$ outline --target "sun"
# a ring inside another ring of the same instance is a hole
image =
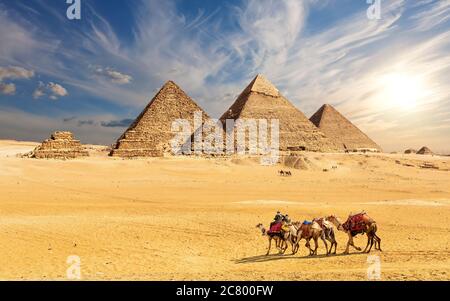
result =
[[[420,77],[399,73],[395,73],[384,76],[382,80],[383,99],[383,103],[389,107],[393,107],[404,110],[414,110],[420,103],[426,93],[424,82]]]

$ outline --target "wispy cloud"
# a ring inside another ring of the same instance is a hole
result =
[[[33,93],[33,98],[36,99],[46,96],[53,100],[57,100],[58,98],[68,96],[69,94],[67,90],[61,85],[56,83],[50,82],[46,85],[43,82],[39,82],[38,86]]]
[[[34,77],[34,71],[32,70],[28,70],[24,68],[16,66],[12,66],[2,67],[0,65],[0,81],[4,80],[5,79],[28,79]]]
[[[101,125],[104,127],[122,127],[122,128],[130,126],[133,123],[134,119],[123,119],[119,120],[114,120],[101,122]]]
[[[95,74],[100,76],[112,82],[112,83],[121,84],[127,84],[131,82],[132,80],[132,76],[130,75],[125,74],[108,67],[106,68],[96,66],[98,67],[92,67],[94,74]]]
[[[388,150],[421,140],[437,146],[450,145],[448,128],[441,126],[448,117],[438,113],[450,111],[450,88],[446,80],[450,75],[450,0],[429,0],[410,2],[402,0],[382,1],[382,20],[368,20],[364,5],[329,22],[327,13],[337,16],[341,5],[350,5],[351,1],[245,0],[233,6],[226,4],[208,13],[200,9],[197,15],[189,16],[180,11],[176,1],[141,0],[133,2],[131,37],[124,40],[107,17],[96,12],[93,5],[85,4],[84,22],[79,26],[62,26],[64,37],[53,32],[40,30],[45,24],[38,11],[30,8],[30,18],[24,18],[0,7],[0,65],[22,67],[49,78],[45,82],[58,82],[66,93],[55,84],[53,94],[45,83],[35,90],[36,96],[53,95],[58,98],[69,92],[88,95],[128,109],[123,115],[109,118],[81,118],[96,121],[82,127],[121,129],[123,118],[142,109],[163,82],[169,79],[175,80],[214,117],[222,114],[256,73],[263,73],[278,86],[284,94],[309,116],[324,103],[331,103]],[[402,74],[421,82],[425,91],[420,97],[414,110],[408,111],[394,106],[386,95],[387,80],[393,74]],[[326,25],[310,30],[310,12],[319,8]],[[432,135],[417,131],[416,138],[407,138],[410,132],[421,125],[436,130]],[[61,23],[65,21],[50,5],[40,4],[45,11]],[[406,138],[392,140],[392,132]],[[419,112],[436,117],[432,119],[421,116]]]

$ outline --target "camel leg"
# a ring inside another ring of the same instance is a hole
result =
[[[288,245],[286,241],[282,239],[281,246],[282,246],[280,252],[280,254],[284,254],[288,247]]]
[[[306,247],[308,248],[310,253],[309,256],[312,256],[313,254],[313,250],[311,248],[310,243],[310,239],[307,239],[305,246]]]
[[[371,238],[371,242],[370,247],[367,252],[367,253],[371,253],[370,252],[374,244],[374,237],[372,234]],[[376,246],[376,241],[375,244]]]
[[[267,257],[270,253],[271,245],[272,241],[272,237],[269,236],[269,245],[268,250],[266,254]]]
[[[296,244],[296,242],[294,238],[292,238],[290,242],[291,242],[292,254],[293,256],[295,254],[294,249],[294,248]]]
[[[381,248],[381,239],[375,234],[374,233],[374,237],[376,241],[375,244],[375,249],[380,250],[378,251],[382,251]],[[377,249],[376,244],[378,241],[378,247]]]
[[[349,254],[349,248],[352,241],[352,237],[350,233],[348,233],[349,239],[347,243],[346,250],[345,248],[344,254]]]
[[[299,248],[299,243],[301,240],[301,238],[297,239],[297,240],[295,244],[295,248],[293,250],[294,253],[292,254],[296,254],[298,252]]]
[[[334,248],[334,253],[332,254],[336,254],[337,250],[337,242],[335,236],[335,234],[333,230],[331,230],[330,235],[330,236],[332,243],[330,249],[330,254],[333,246],[334,244],[335,250]]]
[[[312,255],[317,255],[318,243],[318,237],[315,237],[314,240],[315,247],[313,252]]]
[[[373,243],[373,239],[371,235],[369,234],[367,234],[367,244],[363,252],[364,253],[366,253],[369,246],[372,241]]]
[[[358,251],[359,251],[363,250],[359,247],[355,246],[355,245],[353,241],[353,236],[352,238],[351,234],[348,235],[351,237],[350,240],[350,245]]]
[[[321,237],[321,238],[325,245],[326,251],[326,255],[328,256],[331,252],[331,248],[330,246],[330,251],[328,251],[328,245],[324,236],[323,234]]]

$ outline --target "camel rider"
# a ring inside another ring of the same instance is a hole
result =
[[[274,218],[274,219],[271,224],[271,226],[275,224],[280,223],[284,220],[284,215],[281,214],[280,211],[277,211],[277,213]]]
[[[283,219],[283,221],[287,224],[291,224],[291,220],[288,214],[286,214]]]

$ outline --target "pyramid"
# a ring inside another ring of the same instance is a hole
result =
[[[254,79],[244,90],[227,112],[224,113],[220,119],[224,125],[227,119],[239,120],[252,119],[279,119],[280,137],[279,143],[281,151],[295,151],[300,150],[330,152],[338,150],[338,147],[310,122],[307,117],[285,98],[281,94],[277,88],[262,75],[257,75]]]
[[[408,154],[416,154],[417,152],[417,150],[413,149],[408,149],[403,153]]]
[[[321,107],[310,119],[312,123],[316,126],[331,139],[332,139],[345,150],[352,150],[364,148],[375,149],[381,152],[381,147],[379,146],[333,107],[326,104]]]
[[[80,157],[85,157],[89,155],[87,151],[83,148],[79,140],[75,140],[71,132],[61,131],[57,131],[52,134],[50,138],[42,142],[42,144],[35,148],[28,156],[33,158],[42,159],[72,159]]]
[[[193,133],[194,129],[194,113],[201,112],[203,120],[208,120],[208,116],[183,90],[172,81],[168,81],[155,96],[143,111],[132,124],[118,140],[109,155],[113,156],[129,158],[136,157],[160,157],[168,154],[172,154],[171,140],[176,136],[172,131],[172,123],[178,119],[185,119],[189,121]]]
[[[417,153],[417,154],[424,155],[431,155],[435,154],[427,147],[425,146],[421,148]]]

